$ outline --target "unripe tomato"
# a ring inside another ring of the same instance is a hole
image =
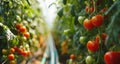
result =
[[[104,17],[102,15],[98,14],[98,15],[92,17],[91,21],[94,26],[99,27],[103,24],[104,20]]]
[[[2,49],[2,54],[7,54],[7,50],[6,49]]]
[[[83,24],[83,22],[85,18],[84,16],[79,16],[78,19],[79,23],[82,24]]]
[[[95,41],[88,41],[87,46],[88,50],[93,51],[91,52],[96,52],[99,48],[99,43]]]
[[[70,57],[70,59],[74,60],[75,59],[75,55],[73,54],[71,54]]]
[[[23,33],[27,31],[27,30],[25,26],[21,26],[19,30],[22,34]]]
[[[29,32],[25,32],[24,35],[27,39],[28,38],[30,37],[30,33]]]
[[[120,64],[120,51],[116,52],[118,51],[108,51],[110,52],[106,52],[104,56],[104,60],[106,64]]]
[[[93,29],[94,27],[92,23],[91,24],[91,20],[85,19],[83,25],[84,23],[84,27],[89,30]]]
[[[17,64],[15,60],[12,60],[8,63],[11,64]]]
[[[10,50],[10,53],[14,53],[15,51],[14,47],[13,49],[12,47]]]
[[[22,25],[23,24],[16,23],[15,26],[17,29],[21,29],[20,28]]]
[[[9,60],[14,60],[15,57],[14,54],[9,54],[8,57]]]
[[[94,64],[95,60],[92,56],[87,56],[85,62],[86,60],[86,64]]]
[[[87,43],[86,40],[87,42],[87,37],[85,36],[81,36],[79,39],[80,43],[82,44],[86,44]]]

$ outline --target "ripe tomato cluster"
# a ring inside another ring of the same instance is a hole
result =
[[[98,14],[94,16],[90,19],[85,19],[83,23],[84,27],[89,30],[93,29],[95,27],[99,27],[103,24],[104,20],[104,17],[102,15]]]
[[[21,48],[19,48],[16,46],[15,46],[11,48],[7,50],[8,49],[2,49],[2,54],[7,55],[7,56],[6,60],[8,57],[9,63],[10,64],[16,64],[16,54],[18,54],[18,53],[23,56],[25,57],[29,56],[30,52]]]
[[[23,25],[19,23],[15,23],[17,24],[15,25],[19,32],[23,34],[25,36],[23,37],[29,38],[30,37],[30,33],[28,31],[27,33],[27,29],[25,25],[24,27]]]

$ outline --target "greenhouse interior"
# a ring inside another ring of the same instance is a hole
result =
[[[120,0],[0,0],[0,64],[120,64]]]

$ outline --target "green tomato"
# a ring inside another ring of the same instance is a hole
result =
[[[79,39],[80,43],[85,45],[87,42],[87,37],[85,36],[81,36]]]
[[[92,56],[87,56],[86,59],[86,64],[94,64],[95,60]]]
[[[83,22],[85,18],[84,16],[79,16],[78,19],[79,23],[82,24],[83,24]]]
[[[64,34],[67,35],[70,33],[70,29],[66,29],[65,31],[64,29]]]

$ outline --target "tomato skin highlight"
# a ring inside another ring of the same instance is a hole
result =
[[[104,60],[106,64],[120,64],[120,50],[119,52],[115,51],[108,51],[110,52],[106,52],[104,56]]]
[[[88,50],[93,51],[91,52],[96,52],[99,48],[99,43],[95,41],[88,41],[87,46]]]
[[[93,29],[94,27],[92,23],[91,24],[91,20],[85,19],[83,23],[84,27],[89,30]]]
[[[92,23],[95,27],[100,27],[103,23],[104,21],[104,17],[102,15],[98,14],[98,15],[92,17],[91,21]]]

